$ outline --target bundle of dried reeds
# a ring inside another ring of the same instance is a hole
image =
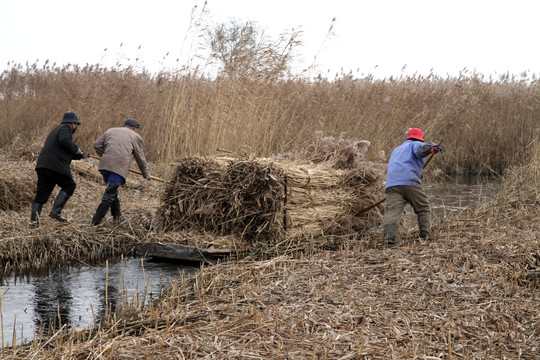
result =
[[[330,162],[335,169],[355,169],[362,166],[362,162],[366,161],[366,157],[371,145],[371,141],[344,138],[344,133],[338,137],[326,136],[320,131],[315,131],[312,143],[301,149],[297,149],[287,153],[278,155],[277,158],[282,159],[298,160],[303,161],[308,160],[315,163]],[[384,161],[384,153],[377,154],[377,158]]]
[[[336,235],[353,232],[376,225],[381,222],[384,211],[384,206],[378,206],[365,213],[361,213],[362,210],[384,197],[384,177],[385,167],[379,167],[375,164],[370,162],[357,163],[357,169],[351,170],[334,169],[333,163],[323,162],[318,164],[308,163],[301,164],[289,161],[280,161],[288,180],[288,201],[286,207],[289,233],[293,235],[309,235],[332,234]]]
[[[264,158],[240,158],[217,156],[210,158],[184,158],[177,166],[175,174],[166,189],[157,215],[161,228],[166,231],[188,229],[202,230],[221,235],[234,234],[251,243],[258,241],[280,242],[285,235],[296,236],[349,233],[375,225],[382,220],[383,206],[376,207],[364,214],[359,211],[383,198],[385,166],[371,162],[358,162],[354,170],[335,169],[333,161],[316,163]]]
[[[161,227],[165,230],[175,230],[192,228],[223,235],[234,234],[246,240],[281,238],[284,230],[283,220],[285,189],[283,171],[272,163],[249,160],[230,161],[226,164],[210,159],[190,158],[183,159],[178,165],[175,174],[165,190],[158,214]]]

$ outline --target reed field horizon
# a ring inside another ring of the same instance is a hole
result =
[[[534,75],[504,76],[496,80],[465,71],[460,77],[410,76],[380,80],[370,76],[355,78],[345,74],[330,80],[321,78],[310,80],[299,77],[283,78],[279,76],[231,76],[225,73],[211,79],[196,70],[190,72],[149,74],[128,68],[110,69],[96,65],[55,67],[47,65],[41,67],[14,65],[0,75],[0,148],[9,147],[40,146],[47,133],[60,122],[64,112],[75,111],[83,122],[73,139],[85,151],[93,152],[92,144],[106,129],[121,125],[129,116],[139,120],[148,162],[159,164],[174,162],[183,157],[213,155],[219,149],[265,157],[305,147],[313,141],[316,132],[331,136],[371,141],[370,154],[374,155],[383,149],[387,155],[400,143],[407,127],[423,128],[426,141],[443,142],[444,150],[436,166],[448,174],[500,174],[510,166],[526,163],[540,128],[540,81]]]

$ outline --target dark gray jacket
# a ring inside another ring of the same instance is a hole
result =
[[[72,141],[73,129],[67,122],[59,125],[50,132],[44,143],[37,161],[36,170],[41,168],[51,170],[67,176],[72,177],[70,166],[71,160],[79,160],[83,158],[77,145]]]

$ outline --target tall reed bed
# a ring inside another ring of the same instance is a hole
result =
[[[537,226],[540,209],[540,140],[536,139],[528,148],[528,162],[522,165],[509,167],[503,174],[498,191],[487,201],[481,204],[479,211],[488,217],[503,217],[509,221],[512,226]]]
[[[141,132],[149,160],[156,163],[169,163],[185,156],[214,154],[218,148],[264,156],[290,151],[310,144],[317,130],[332,136],[355,137],[371,141],[373,153],[384,150],[388,153],[401,141],[404,131],[411,126],[424,128],[426,140],[443,143],[445,151],[437,165],[447,173],[500,173],[509,166],[526,162],[529,154],[529,146],[540,130],[540,80],[526,74],[491,79],[479,74],[465,72],[460,77],[410,76],[381,80],[368,76],[361,78],[341,75],[332,80],[293,78],[282,80],[220,76],[210,79],[195,70],[188,73],[167,73],[151,74],[130,69],[109,69],[98,66],[34,66],[15,65],[0,75],[0,146],[4,147],[14,141],[30,143],[43,136],[59,122],[63,113],[71,110],[77,112],[83,123],[75,137],[80,147],[90,150],[94,140],[109,127],[120,126],[126,117],[136,117],[142,124]]]

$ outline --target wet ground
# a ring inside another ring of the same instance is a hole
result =
[[[67,272],[53,272],[45,275],[6,279],[0,284],[1,298],[0,324],[2,347],[26,340],[33,340],[35,331],[59,316],[63,325],[80,328],[89,327],[102,319],[107,308],[114,312],[117,303],[137,297],[146,304],[151,299],[156,299],[167,287],[171,278],[176,278],[184,273],[192,273],[197,271],[198,267],[131,258],[101,266],[72,268]],[[448,214],[462,212],[473,206],[488,196],[493,186],[484,179],[457,177],[448,182],[425,186],[432,208],[434,218],[445,218]],[[416,227],[416,218],[411,207],[407,205],[404,216],[408,226]]]
[[[487,199],[493,189],[494,185],[493,181],[483,178],[479,178],[463,176],[453,178],[451,181],[424,186],[431,204],[433,217],[445,218],[448,214],[462,212],[469,209],[485,199]],[[411,208],[408,206],[408,211],[414,215]]]
[[[1,310],[2,347],[20,343],[22,339],[31,341],[34,337],[34,331],[38,332],[42,324],[47,324],[54,318],[60,316],[61,322],[70,328],[83,328],[91,326],[102,319],[107,308],[114,312],[116,306],[126,299],[131,302],[137,295],[140,303],[147,304],[149,300],[157,298],[167,287],[171,278],[177,278],[184,273],[194,273],[199,268],[171,263],[146,261],[135,258],[131,258],[101,266],[73,268],[66,272],[52,272],[46,275],[21,278],[8,278],[0,285],[1,297]]]

